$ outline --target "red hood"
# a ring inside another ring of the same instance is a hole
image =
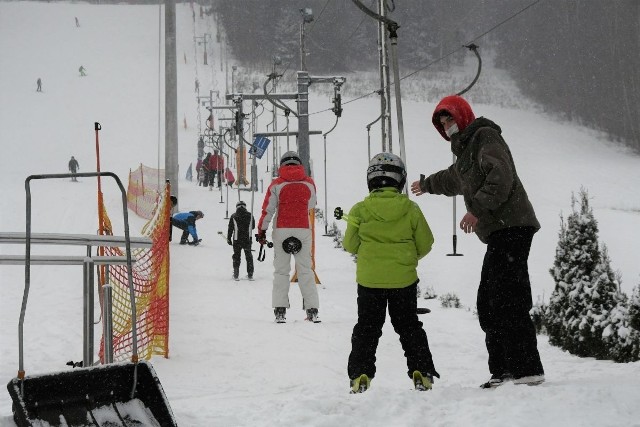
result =
[[[449,141],[450,139],[446,134],[442,125],[439,120],[439,116],[442,111],[447,111],[452,116],[461,132],[471,123],[475,120],[475,116],[468,102],[458,95],[452,95],[442,99],[436,107],[432,116],[432,123],[445,140]]]
[[[305,179],[306,175],[304,167],[301,165],[285,165],[280,167],[278,173],[279,177],[287,181],[302,181]]]

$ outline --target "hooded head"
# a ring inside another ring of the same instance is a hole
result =
[[[432,115],[432,123],[445,140],[450,141],[450,137],[446,133],[443,126],[440,122],[440,117],[444,115],[452,117],[457,125],[460,133],[471,123],[475,120],[475,116],[470,106],[466,100],[457,95],[452,95],[444,98],[439,102]]]

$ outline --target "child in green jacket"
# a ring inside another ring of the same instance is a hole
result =
[[[434,240],[431,230],[418,205],[402,193],[406,180],[406,171],[403,161],[393,153],[380,153],[371,159],[367,172],[367,180],[370,193],[363,201],[356,204],[346,217],[348,224],[343,243],[344,250],[357,255],[356,280],[358,284],[358,320],[352,332],[352,350],[348,360],[348,371],[352,394],[367,390],[376,373],[375,354],[388,308],[391,322],[398,335],[407,360],[408,374],[417,390],[431,390],[434,376],[440,378],[434,366],[428,343],[427,336],[417,315],[417,285],[419,281],[416,269],[419,261],[430,251]]]

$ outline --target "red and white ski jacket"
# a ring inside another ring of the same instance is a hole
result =
[[[274,228],[311,228],[308,211],[316,206],[316,188],[313,179],[307,176],[302,165],[286,165],[279,168],[279,177],[273,180],[268,189],[262,207],[262,214],[258,223],[258,230],[266,231],[275,214]]]

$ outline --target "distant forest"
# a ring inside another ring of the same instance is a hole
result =
[[[398,22],[398,53],[402,74],[427,67],[445,68],[469,54],[461,46],[473,41],[484,49],[493,49],[496,55],[496,66],[507,70],[527,96],[543,105],[547,112],[555,113],[588,127],[603,130],[640,153],[640,0],[465,0],[387,0],[390,18]],[[257,63],[264,67],[272,63],[276,54],[290,70],[298,70],[301,15],[300,9],[312,8],[314,20],[306,25],[307,68],[315,73],[375,70],[377,66],[377,37],[375,21],[363,13],[349,0],[214,0],[201,3],[223,28],[230,51],[239,63],[247,66]],[[378,0],[361,0],[365,5],[375,9]],[[524,9],[522,13],[509,20],[514,14]]]

